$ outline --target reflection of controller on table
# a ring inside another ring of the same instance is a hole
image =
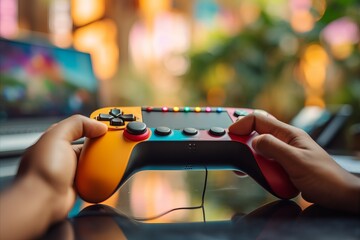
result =
[[[251,140],[258,134],[254,132],[247,136],[237,136],[229,133],[228,128],[240,116],[246,115],[252,112],[262,110],[226,108],[197,108],[184,107],[180,108],[124,107],[110,107],[97,110],[91,114],[91,117],[104,122],[108,125],[108,131],[104,136],[94,139],[86,139],[80,158],[75,182],[79,195],[86,201],[96,203],[106,200],[133,174],[142,170],[183,170],[202,169],[206,168],[211,170],[239,170],[249,175],[268,191],[279,198],[286,199],[295,197],[299,192],[292,184],[284,170],[275,161],[266,159],[255,153],[251,146]]]
[[[265,238],[269,236],[283,236],[301,214],[301,208],[293,202],[280,200],[265,205],[245,215],[234,215],[231,220],[195,222],[163,223],[149,223],[130,218],[120,213],[116,210],[106,205],[99,204],[88,206],[72,219],[74,236],[80,239],[141,239],[145,238],[162,239],[183,238],[198,239],[200,235],[202,239],[213,239],[214,237],[222,239],[244,238],[249,239]],[[59,234],[54,231],[54,235],[48,234],[48,239],[53,239],[52,237]]]

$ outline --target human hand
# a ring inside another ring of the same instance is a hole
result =
[[[73,183],[76,170],[77,160],[80,153],[81,147],[71,145],[72,141],[76,140],[84,136],[90,138],[98,137],[106,133],[108,127],[104,124],[80,115],[75,115],[64,120],[49,128],[36,143],[25,152],[22,158],[17,175],[13,184],[3,191],[0,196],[0,239],[33,239],[39,236],[47,229],[49,225],[66,217],[75,200],[75,192],[73,188]]]
[[[39,141],[27,150],[23,157],[18,170],[17,178],[35,176],[41,179],[54,193],[55,197],[52,205],[54,205],[54,220],[58,220],[64,218],[72,206],[75,200],[75,193],[73,187],[73,183],[76,170],[77,160],[81,150],[82,145],[71,145],[71,142],[85,136],[91,138],[99,137],[105,133],[107,129],[106,125],[96,121],[80,115],[74,115],[50,127],[42,136]]]
[[[330,208],[355,212],[360,212],[360,179],[345,170],[334,161],[325,150],[320,147],[307,133],[302,130],[277,120],[273,117],[258,113],[254,113],[241,118],[229,127],[229,132],[236,135],[248,135],[254,130],[260,135],[253,139],[252,146],[257,153],[267,158],[273,159],[279,163],[288,174],[292,182],[300,191],[305,200]]]

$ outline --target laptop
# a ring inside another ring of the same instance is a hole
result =
[[[90,54],[71,49],[66,49],[55,47],[51,45],[11,40],[0,38],[0,157],[22,153],[25,149],[34,144],[46,129],[53,124],[73,114],[80,114],[88,116],[93,110],[98,108],[98,82],[94,74]]]

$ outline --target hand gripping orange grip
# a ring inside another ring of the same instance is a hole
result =
[[[123,135],[123,133],[127,123],[123,126],[109,126],[108,132],[104,135],[98,138],[90,139],[86,139],[79,159],[75,181],[76,190],[81,198],[88,202],[97,203],[105,200],[111,196],[116,190],[123,176],[133,149],[140,141],[133,141],[126,139]],[[128,113],[132,113],[136,116],[136,121],[142,121],[141,112],[141,107],[122,107],[121,110]],[[92,113],[90,117],[95,119],[101,113],[108,112],[113,108],[111,107],[100,109]]]

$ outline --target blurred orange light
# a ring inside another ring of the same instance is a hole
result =
[[[307,106],[317,106],[323,108],[325,107],[325,102],[323,98],[318,96],[311,95],[306,98],[305,103],[304,105]]]
[[[307,32],[313,29],[315,20],[311,13],[307,10],[296,10],[298,11],[294,11],[291,16],[290,23],[293,29],[297,32]]]
[[[74,44],[75,48],[81,51],[87,52],[91,53],[93,61],[95,74],[99,79],[104,80],[111,78],[117,71],[119,55],[119,51],[118,47],[116,43],[116,39],[117,31],[115,23],[112,20],[107,19],[95,22],[79,29],[75,31],[74,36]]]
[[[309,46],[308,46],[305,52],[304,56],[304,60],[310,63],[316,64],[314,63],[324,64],[328,63],[328,56],[326,52],[323,48],[323,47],[317,44],[313,44]]]
[[[327,67],[329,61],[328,56],[326,52],[323,47],[317,44],[314,44],[307,47],[301,61],[300,66],[302,70],[304,78],[305,88],[306,93],[307,97],[305,104],[307,105],[324,106],[324,100],[322,99],[324,91],[324,84],[326,79]]]
[[[105,11],[105,0],[72,0],[72,7],[71,5],[72,13],[72,17],[75,25],[80,26],[91,22],[96,20],[100,18],[104,15]]]
[[[334,57],[341,60],[348,58],[351,54],[353,50],[353,45],[349,42],[350,43],[345,43],[345,42],[341,44],[332,45],[331,44],[330,49]]]
[[[168,0],[150,0],[152,1],[146,0],[139,0],[139,7],[140,11],[145,19],[147,25],[151,25],[153,24],[153,20],[157,14],[158,14],[169,9],[170,7],[170,1]]]
[[[305,77],[306,80],[308,85],[312,88],[314,88],[318,89],[322,87],[324,83],[326,76],[326,66],[328,62],[328,58],[327,54],[323,48],[319,45],[310,45],[306,50],[304,56],[303,69]]]

